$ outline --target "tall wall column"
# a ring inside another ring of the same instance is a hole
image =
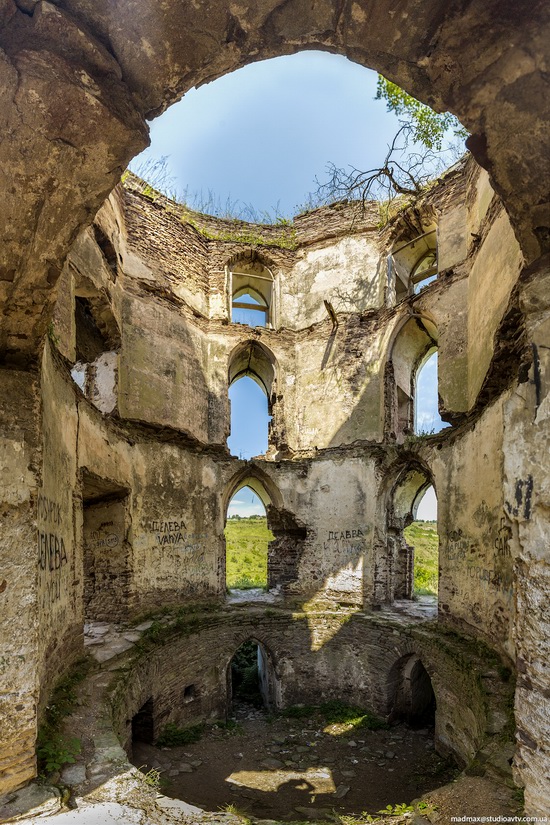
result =
[[[38,649],[37,586],[38,560],[36,534],[36,506],[40,472],[40,416],[37,375],[29,372],[0,370],[0,621],[2,644],[0,654],[0,795],[16,789],[35,775],[35,747],[37,720],[38,680]]]
[[[516,781],[525,787],[525,814],[533,816],[548,815],[550,799],[548,785],[550,773],[550,750],[548,732],[550,705],[548,692],[550,651],[550,565],[548,559],[548,540],[550,505],[550,480],[548,457],[550,453],[550,285],[550,259],[546,256],[527,269],[522,295],[522,305],[528,338],[531,344],[533,359],[528,379],[519,385],[505,408],[504,430],[505,482],[505,508],[513,524],[513,540],[517,547],[516,577],[516,613],[515,628],[518,675],[515,706],[518,748],[515,760]]]

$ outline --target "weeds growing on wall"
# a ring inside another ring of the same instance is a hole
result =
[[[80,740],[74,737],[70,738],[65,737],[61,730],[63,719],[72,712],[76,704],[77,696],[76,687],[85,677],[89,671],[91,664],[90,660],[84,659],[76,663],[70,671],[57,685],[53,691],[49,702],[47,706],[44,720],[39,728],[36,749],[39,774],[43,776],[59,771],[64,765],[74,763],[81,747]]]

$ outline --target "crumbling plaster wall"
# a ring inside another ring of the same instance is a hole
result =
[[[374,462],[364,455],[323,455],[315,459],[268,462],[257,460],[243,467],[244,462],[239,462],[239,472],[246,478],[246,466],[250,467],[250,475],[266,476],[281,496],[280,512],[267,513],[276,537],[286,531],[277,524],[288,514],[291,518],[287,530],[292,533],[291,523],[298,533],[285,545],[274,548],[274,555],[287,553],[294,559],[285,566],[286,579],[281,586],[282,593],[289,602],[304,605],[316,606],[344,604],[362,608],[364,603],[371,603],[370,586],[372,575],[370,550],[375,497]],[[232,462],[221,466],[228,487],[236,469]]]
[[[476,422],[464,428],[460,435],[432,452],[430,463],[438,498],[438,529],[440,540],[439,610],[441,619],[455,624],[470,633],[479,635],[512,662],[515,654],[514,639],[515,600],[514,589],[514,563],[517,551],[511,540],[510,523],[504,508],[503,489],[503,406],[506,396],[488,407]]]
[[[43,705],[51,687],[70,662],[80,654],[82,649],[83,617],[82,599],[83,589],[82,564],[82,550],[75,540],[74,496],[77,484],[77,464],[78,412],[75,401],[75,394],[70,377],[56,366],[51,346],[47,345],[44,351],[41,380],[42,408],[43,470],[38,507],[38,584],[37,593],[39,614],[38,637],[38,672]]]

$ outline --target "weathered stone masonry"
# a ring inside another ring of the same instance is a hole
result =
[[[0,790],[9,791],[33,777],[36,725],[56,679],[81,652],[83,620],[114,610],[117,620],[130,620],[155,607],[224,600],[224,523],[228,492],[251,476],[266,497],[276,538],[271,554],[272,583],[282,577],[283,623],[295,627],[288,609],[324,612],[341,604],[367,613],[409,593],[411,558],[401,536],[419,487],[432,480],[438,493],[441,550],[439,624],[485,641],[517,672],[515,771],[531,815],[548,813],[547,692],[548,380],[548,99],[545,71],[547,4],[467,3],[409,3],[390,20],[390,3],[355,3],[339,13],[329,4],[270,3],[230,9],[225,3],[132,8],[132,28],[105,3],[5,3],[1,5],[2,243],[0,247],[2,519],[0,586],[2,613]],[[306,48],[323,47],[379,69],[422,100],[457,113],[473,134],[469,142],[476,161],[456,170],[427,195],[418,212],[379,231],[376,207],[351,227],[347,207],[330,208],[297,219],[292,227],[239,227],[199,216],[184,216],[162,198],[149,199],[131,179],[108,196],[129,159],[147,142],[144,116],[154,116],[189,88],[255,59]],[[246,352],[269,383],[273,423],[267,457],[246,465],[226,455],[229,414],[227,392],[232,366]],[[274,274],[274,328],[253,331],[229,323],[228,270],[240,260],[267,266]],[[405,298],[387,278],[387,255],[409,240],[411,222],[419,230],[437,223],[439,279],[415,297]],[[415,370],[435,341],[438,347],[440,408],[454,427],[443,435],[415,441],[409,432]],[[475,706],[461,733],[446,733],[451,703],[438,703],[438,744],[468,759],[481,741]],[[456,676],[423,647],[422,657],[440,696]],[[299,697],[300,680],[286,680],[289,701]],[[305,675],[312,664],[298,646],[294,653]],[[222,693],[212,695],[212,713],[222,706]],[[326,299],[336,312],[336,328],[324,307]],[[76,329],[77,305],[88,332]],[[457,700],[468,705],[466,684]],[[208,13],[209,40],[201,33]]]

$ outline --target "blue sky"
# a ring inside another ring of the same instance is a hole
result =
[[[229,201],[237,210],[251,203],[259,217],[264,210],[290,216],[297,212],[316,187],[316,178],[323,182],[327,163],[367,169],[380,164],[398,127],[398,117],[386,111],[385,102],[375,100],[377,74],[342,57],[319,52],[303,52],[299,54],[253,64],[187,93],[184,98],[151,123],[151,147],[133,161],[130,167],[139,174],[145,163],[153,164],[163,158],[170,189],[176,196],[190,198],[197,192],[199,203],[207,207],[209,200],[222,206]],[[266,451],[267,401],[259,386],[244,378],[231,387],[234,424],[229,444],[232,453],[248,458]],[[440,426],[435,397],[437,364],[431,360],[422,372],[421,378],[432,401],[418,403],[417,418],[421,428],[438,430]],[[255,495],[249,489],[244,500],[242,491],[237,495],[243,515],[254,504],[257,512],[263,512],[262,503],[249,500]]]
[[[184,98],[151,123],[151,146],[130,165],[137,173],[144,160],[164,157],[176,192],[202,192],[205,199],[212,191],[220,202],[252,203],[258,211],[278,208],[283,213],[291,216],[315,188],[315,177],[322,178],[328,162],[367,168],[381,161],[398,126],[397,116],[387,112],[384,101],[374,101],[377,74],[342,57],[319,52],[304,52],[253,64],[187,93]]]

